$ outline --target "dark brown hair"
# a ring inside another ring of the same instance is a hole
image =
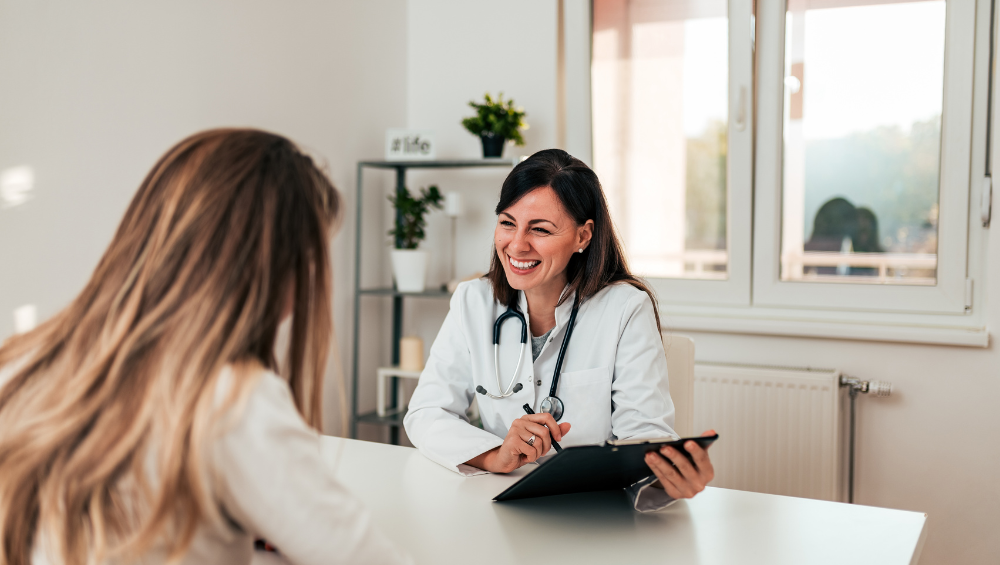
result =
[[[212,130],[193,135],[174,146],[155,165],[138,189],[115,235],[87,285],[68,307],[33,331],[13,337],[0,347],[0,368],[14,369],[9,382],[0,387],[0,564],[28,565],[40,533],[54,545],[52,558],[68,565],[109,560],[131,562],[154,543],[163,543],[171,559],[184,554],[202,520],[221,523],[221,513],[206,481],[208,447],[217,419],[251,392],[264,367],[279,371],[274,353],[279,322],[292,297],[291,337],[283,368],[297,407],[306,422],[319,429],[322,381],[332,324],[328,237],[340,205],[336,190],[310,159],[284,137],[256,130]],[[219,390],[230,392],[220,407],[215,398]]]
[[[603,190],[596,174],[584,163],[560,149],[548,149],[536,153],[516,166],[504,181],[495,213],[499,215],[533,190],[544,187],[551,187],[569,214],[579,226],[592,219],[594,226],[591,242],[582,254],[574,253],[565,269],[570,290],[576,292],[578,301],[582,303],[610,284],[622,282],[627,283],[646,293],[651,298],[658,328],[660,324],[656,296],[643,280],[630,273],[621,243],[617,235]],[[518,293],[508,282],[494,245],[489,272],[486,276],[492,285],[495,299],[501,304],[512,306],[517,305]],[[560,304],[567,299],[568,293],[560,299]]]

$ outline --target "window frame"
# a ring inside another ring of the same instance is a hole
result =
[[[750,306],[752,244],[750,236],[752,225],[753,139],[754,126],[753,97],[754,90],[753,53],[753,0],[728,0],[727,12],[729,44],[727,146],[727,250],[728,256],[727,279],[721,280],[682,278],[649,278],[648,282],[662,303],[745,306]],[[586,122],[591,123],[593,119],[588,114]],[[589,80],[586,86],[589,93],[591,87]]]
[[[755,114],[754,91],[753,0],[729,0],[727,16],[729,24],[729,79],[728,83],[729,107],[727,142],[727,249],[728,256],[727,278],[723,280],[689,279],[649,279],[650,286],[654,289],[659,301],[666,304],[682,302],[676,297],[683,297],[683,303],[720,304],[745,307],[751,305],[752,258],[753,184]]]
[[[760,133],[761,122],[758,118],[766,109],[760,86],[767,76],[761,60],[762,18],[778,18],[782,32],[775,46],[779,56],[771,62],[781,84],[783,77],[785,0],[749,0],[748,23],[752,60],[748,101],[748,129],[754,129],[754,143],[750,146],[752,181],[742,190],[729,184],[729,211],[742,204],[752,211],[751,221],[738,233],[731,216],[729,227],[731,274],[741,257],[732,242],[743,242],[752,249],[743,258],[749,275],[744,281],[730,275],[728,288],[711,280],[657,279],[649,281],[658,294],[664,326],[666,330],[883,341],[978,347],[990,346],[986,318],[987,261],[989,229],[980,222],[979,193],[986,175],[992,116],[988,108],[991,96],[992,28],[994,17],[990,0],[949,0],[946,38],[954,36],[952,6],[961,3],[966,17],[972,12],[974,33],[966,33],[966,70],[972,74],[971,92],[966,90],[968,121],[961,201],[951,212],[963,228],[956,238],[961,250],[954,268],[961,276],[961,295],[956,295],[953,283],[944,299],[945,309],[929,309],[913,302],[921,297],[910,298],[897,308],[857,308],[857,304],[833,305],[820,300],[782,301],[772,293],[782,290],[777,269],[780,247],[780,191],[772,191],[767,203],[762,196]],[[592,150],[589,64],[586,72],[575,74],[569,82],[580,89],[567,88],[567,99],[585,90],[586,103],[574,106],[584,109],[567,114],[567,121],[580,123],[590,140],[567,138],[567,142]],[[730,108],[739,79],[734,77],[733,30],[740,27],[734,0],[730,0]],[[591,48],[592,13],[589,27],[575,26],[566,44]],[[777,139],[781,142],[783,97],[778,96],[768,102],[775,108]],[[771,253],[770,281],[762,277],[761,253]],[[879,286],[889,294],[907,288],[895,285]],[[804,284],[823,292],[824,283],[791,283]],[[946,52],[946,67],[957,54],[953,50]],[[773,162],[777,153],[780,176],[780,146],[769,157]],[[772,206],[772,218],[764,217],[765,204]],[[961,296],[961,311],[956,306],[955,296]],[[738,174],[730,164],[730,180]],[[771,228],[767,232],[760,228],[766,221]],[[768,252],[765,234],[772,244]],[[942,132],[942,151],[947,140]]]
[[[780,279],[780,262],[782,227],[784,81],[785,1],[777,11],[777,2],[764,3],[758,22],[760,37],[758,48],[758,101],[761,117],[758,121],[755,190],[756,191],[753,304],[768,307],[831,308],[857,310],[939,314],[964,314],[966,309],[966,266],[969,223],[968,213],[970,195],[975,56],[975,32],[976,0],[946,0],[944,92],[942,115],[937,268],[937,285],[927,286],[789,281]]]

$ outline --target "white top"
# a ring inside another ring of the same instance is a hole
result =
[[[679,501],[660,512],[636,514],[622,491],[578,494],[494,503],[491,499],[537,466],[528,465],[507,475],[497,473],[465,478],[432,462],[411,448],[324,436],[321,441],[323,454],[336,469],[336,478],[360,498],[371,511],[373,521],[420,564],[500,565],[537,563],[541,565],[557,564],[826,565],[906,565],[917,562],[926,532],[926,515],[921,513],[708,487],[693,499]]]
[[[264,372],[237,420],[221,418],[228,430],[211,446],[210,475],[218,479],[211,486],[215,498],[233,524],[220,527],[205,523],[199,526],[192,545],[182,563],[228,565],[251,563],[254,538],[263,538],[276,547],[292,564],[375,563],[411,563],[372,524],[370,515],[360,502],[339,483],[322,459],[319,435],[306,425],[296,409],[287,382],[272,372]],[[44,565],[55,562],[47,558],[42,544],[36,544],[33,565]],[[166,563],[166,556],[160,548],[152,551],[142,562],[146,564]],[[0,387],[13,371],[0,371]]]
[[[468,476],[483,472],[462,463],[501,445],[513,421],[525,415],[522,406],[527,403],[538,413],[541,401],[548,395],[556,360],[575,298],[571,295],[555,310],[556,326],[537,359],[532,364],[530,343],[520,343],[521,326],[516,318],[508,318],[502,328],[499,347],[500,387],[508,389],[522,349],[525,359],[515,381],[525,386],[508,398],[496,400],[475,392],[480,385],[493,394],[499,394],[494,362],[493,330],[496,319],[507,309],[494,300],[490,283],[483,278],[460,284],[451,300],[450,310],[430,351],[429,358],[412,398],[403,424],[409,438],[425,456],[451,470]],[[556,394],[563,402],[566,410],[561,421],[572,424],[560,445],[565,447],[601,443],[611,439],[651,439],[677,436],[673,429],[674,407],[669,394],[666,359],[651,300],[646,293],[626,283],[607,286],[580,306],[573,333],[567,348]],[[652,476],[629,490],[636,498],[637,510],[658,510],[673,500],[662,489],[644,488],[656,478]],[[484,429],[471,425],[465,413],[476,397]],[[530,327],[524,295],[520,292],[520,309]]]

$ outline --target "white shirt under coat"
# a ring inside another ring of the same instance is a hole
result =
[[[450,310],[430,351],[429,358],[412,397],[404,423],[408,437],[425,456],[451,470],[469,476],[484,472],[463,463],[502,444],[513,421],[525,415],[522,405],[528,404],[538,413],[543,399],[548,395],[556,361],[575,298],[571,294],[555,311],[556,325],[535,362],[531,362],[531,342],[520,344],[521,324],[511,317],[503,325],[500,340],[500,385],[507,391],[522,348],[525,358],[514,382],[524,384],[520,391],[504,399],[494,399],[475,393],[478,385],[493,394],[499,394],[494,367],[493,329],[495,321],[507,308],[494,300],[491,284],[483,278],[460,284],[451,299]],[[672,428],[675,412],[669,392],[666,359],[651,300],[646,293],[624,282],[607,286],[581,305],[567,349],[556,394],[566,407],[561,421],[572,424],[560,445],[564,447],[598,444],[611,440],[678,438]],[[656,478],[652,475],[628,489],[638,511],[658,510],[674,500],[661,489],[647,487]],[[476,397],[484,429],[471,425],[465,413]],[[518,302],[530,329],[526,299],[522,291]]]

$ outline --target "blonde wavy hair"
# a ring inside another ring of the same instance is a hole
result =
[[[328,237],[341,205],[336,190],[311,159],[284,137],[250,129],[222,129],[198,133],[178,143],[159,160],[139,187],[113,239],[83,291],[65,309],[31,332],[10,338],[0,348],[0,368],[14,369],[0,396],[0,565],[28,565],[38,537],[67,565],[133,558],[161,543],[172,560],[183,556],[201,520],[221,520],[207,483],[206,448],[220,415],[250,393],[260,372],[238,368],[263,366],[286,376],[303,419],[317,430],[321,424],[321,387],[332,330]],[[279,369],[274,353],[279,324],[291,309],[289,346]],[[216,397],[224,367],[238,367],[221,389],[229,391],[221,405]]]

